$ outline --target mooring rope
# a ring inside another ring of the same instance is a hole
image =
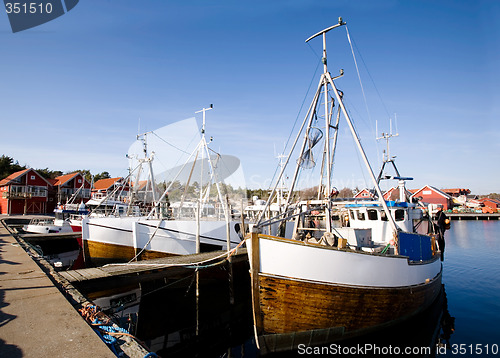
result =
[[[131,262],[125,263],[116,263],[104,265],[103,267],[122,266],[153,266],[157,268],[170,267],[189,267],[187,268],[195,267],[200,268],[211,267],[220,264],[236,253],[237,249],[241,247],[245,243],[246,239],[243,239],[237,246],[231,250],[215,257],[202,260],[197,262],[187,263],[172,264],[150,263]],[[200,266],[204,263],[220,259],[221,258],[225,258],[222,261],[201,267]]]

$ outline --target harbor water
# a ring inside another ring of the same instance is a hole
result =
[[[445,259],[443,263],[443,291],[431,307],[414,318],[358,338],[345,341],[334,342],[324,347],[301,347],[292,351],[268,354],[272,357],[307,356],[391,356],[454,357],[495,356],[500,357],[500,264],[500,221],[465,220],[452,222],[451,229],[446,232]],[[128,306],[138,308],[134,330],[137,336],[161,356],[176,357],[256,357],[261,356],[255,344],[253,334],[250,287],[250,282],[247,263],[241,263],[232,269],[227,265],[221,265],[201,271],[198,310],[196,314],[195,282],[194,275],[180,280],[162,280],[142,285],[141,302],[131,302]]]

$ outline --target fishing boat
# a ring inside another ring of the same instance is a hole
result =
[[[356,336],[408,318],[428,307],[440,293],[442,268],[433,233],[434,228],[428,216],[416,204],[407,200],[405,185],[406,178],[397,175],[400,196],[398,200],[386,201],[344,103],[344,93],[337,88],[336,81],[343,73],[333,79],[327,68],[326,35],[329,31],[346,25],[340,17],[338,24],[327,28],[308,38],[307,42],[321,35],[323,39],[323,69],[317,90],[277,181],[283,176],[296,147],[301,144],[283,215],[270,220],[264,219],[265,208],[247,238],[247,244],[251,270],[253,311],[256,340],[262,352],[290,350],[301,344],[316,345]],[[375,189],[375,198],[361,199],[338,199],[336,189],[332,186],[333,166],[341,114],[344,118]],[[294,190],[300,172],[315,167],[314,150],[322,141],[323,147],[319,149],[323,154],[317,197],[312,200],[300,200],[294,203],[295,209],[290,213]],[[266,226],[281,224],[281,229],[277,235],[266,235]],[[276,192],[274,188],[265,206],[270,205]],[[293,226],[293,233],[287,236],[288,226]]]
[[[78,225],[78,218],[81,220],[82,215],[89,214],[82,202],[82,205],[74,204],[67,204],[58,206],[54,210],[54,217],[46,217],[42,218],[38,217],[31,219],[29,223],[23,226],[23,231],[30,233],[48,234],[49,233],[68,233],[81,231],[81,225]]]
[[[86,257],[94,264],[132,261],[176,255],[184,255],[232,248],[240,244],[239,222],[232,220],[228,200],[223,193],[221,182],[223,174],[219,168],[226,169],[231,164],[219,162],[228,158],[239,167],[239,160],[231,156],[222,156],[210,150],[205,135],[205,112],[213,107],[203,109],[203,123],[200,139],[192,152],[188,153],[183,149],[181,154],[187,154],[184,165],[170,167],[162,174],[156,177],[168,176],[168,180],[164,179],[164,189],[160,195],[153,167],[154,152],[149,152],[147,145],[147,135],[159,137],[155,130],[138,136],[142,144],[142,150],[144,157],[138,160],[139,164],[126,179],[133,183],[129,186],[134,189],[139,187],[140,173],[145,173],[149,183],[145,186],[147,192],[140,195],[134,190],[130,190],[129,208],[139,207],[150,210],[145,214],[131,211],[124,215],[97,217],[90,216],[82,221],[82,235]],[[165,131],[175,137],[174,132],[178,129],[178,146],[169,142],[169,148],[179,149],[183,142],[187,142],[191,124],[184,122]],[[180,201],[171,204],[168,197],[176,184],[183,182],[184,191]],[[193,189],[193,196],[187,196],[188,189]],[[136,202],[139,197],[143,199],[141,203]],[[170,155],[175,160],[178,155]],[[143,164],[147,170],[142,169]],[[162,143],[168,142],[162,139]]]

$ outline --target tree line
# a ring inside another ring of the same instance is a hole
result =
[[[78,169],[66,172],[58,170],[52,170],[48,168],[38,168],[40,169],[32,168],[36,171],[43,177],[46,179],[54,179],[59,176],[72,173],[77,172],[81,173],[85,177],[87,181],[91,182],[93,177],[95,181],[102,179],[111,178],[110,174],[106,171],[93,175],[90,170],[84,169]],[[20,165],[18,161],[11,157],[3,154],[0,158],[0,180],[1,180],[16,172],[29,168],[29,165]]]

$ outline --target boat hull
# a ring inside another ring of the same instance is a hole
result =
[[[434,280],[420,285],[394,288],[366,287],[352,287],[344,285],[327,284],[308,282],[282,277],[263,275],[259,275],[259,290],[260,300],[259,304],[263,323],[263,333],[286,333],[336,327],[342,328],[343,333],[351,332],[378,326],[389,322],[410,317],[431,304],[437,296],[441,288],[441,273]]]
[[[373,255],[317,245],[310,245],[292,240],[253,234],[249,244],[252,279],[252,295],[254,311],[254,322],[260,346],[267,351],[296,348],[299,343],[319,344],[360,335],[377,328],[395,323],[408,318],[427,308],[437,297],[441,289],[441,265],[437,257],[428,262],[411,263],[404,257]],[[366,283],[365,276],[370,278],[371,284]],[[367,272],[366,267],[372,268]]]
[[[87,218],[82,221],[82,236],[84,244],[86,258],[94,264],[99,264],[112,262],[129,261],[137,255],[137,260],[151,259],[175,255],[186,255],[196,253],[196,223],[192,221],[147,219],[143,217],[107,217],[103,218]],[[226,223],[219,221],[200,221],[200,248],[201,252],[220,250],[226,248]],[[235,247],[240,241],[238,234],[234,230],[234,222],[230,222],[231,247]]]

